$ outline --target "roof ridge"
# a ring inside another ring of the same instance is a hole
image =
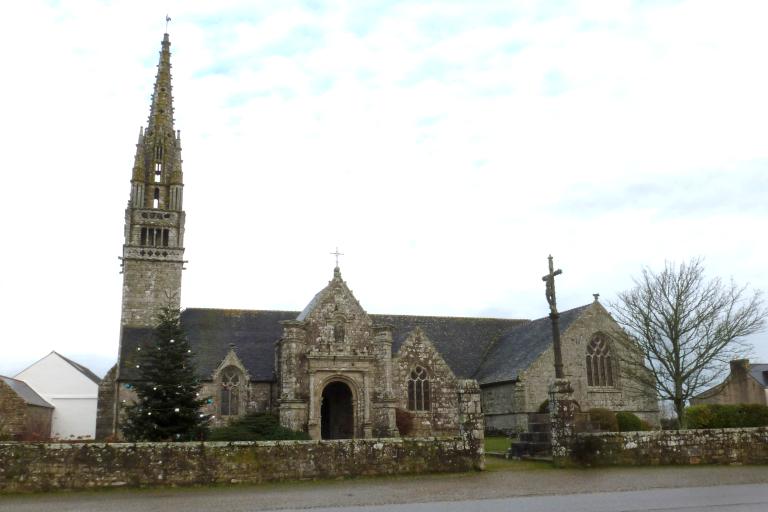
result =
[[[54,353],[72,366],[82,374],[90,380],[96,383],[96,384],[100,384],[101,380],[95,373],[85,366],[70,359],[54,350],[51,352]]]
[[[532,321],[530,319],[518,318],[485,317],[477,316],[462,316],[440,315],[421,315],[405,314],[383,313],[370,313],[371,316],[390,316],[416,318],[438,318],[445,319],[468,320],[490,320],[501,321],[524,322]]]

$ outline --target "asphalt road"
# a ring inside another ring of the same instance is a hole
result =
[[[768,466],[725,467],[721,466],[694,467],[618,468],[591,470],[556,470],[543,467],[479,473],[278,484],[269,485],[179,489],[112,490],[91,492],[57,493],[0,497],[0,512],[117,512],[187,512],[219,510],[223,512],[290,511],[311,509],[315,512],[341,511],[348,512],[448,512],[469,511],[591,512],[676,511],[739,512],[768,511]]]

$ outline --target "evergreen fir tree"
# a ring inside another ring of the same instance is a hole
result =
[[[196,374],[189,345],[181,325],[179,309],[167,304],[159,313],[153,342],[139,347],[138,367],[139,375],[133,386],[137,395],[137,402],[127,407],[125,418],[120,428],[129,441],[183,441],[203,438],[209,418],[199,410],[206,401],[198,395],[201,386]]]

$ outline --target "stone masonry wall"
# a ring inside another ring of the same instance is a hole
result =
[[[641,390],[638,384],[618,365],[617,371],[621,376],[615,387],[597,388],[587,386],[586,357],[587,346],[595,333],[602,332],[609,336],[614,357],[622,361],[631,357],[622,343],[622,336],[617,325],[601,304],[595,302],[580,315],[562,334],[562,350],[565,376],[570,382],[574,390],[574,397],[583,412],[598,407],[608,408],[614,411],[630,411],[653,424],[658,424],[658,406],[653,390]],[[523,407],[525,412],[536,412],[542,402],[548,398],[549,387],[554,377],[554,354],[552,348],[548,348],[521,376],[521,383],[524,384],[525,396]]]
[[[0,380],[0,439],[5,439],[21,435],[25,432],[26,424],[26,418],[25,418],[27,407],[23,399],[16,394],[7,384]]]
[[[420,329],[415,329],[408,337],[399,350],[394,367],[395,372],[393,385],[398,402],[398,407],[404,410],[408,410],[408,378],[411,371],[417,366],[425,368],[429,378],[430,399],[431,403],[428,411],[410,411],[414,419],[412,436],[437,435],[456,435],[459,430],[458,382],[450,368],[442,358],[432,343]]]
[[[659,465],[680,464],[684,465],[699,464],[768,464],[768,426],[759,428],[687,430],[584,434],[578,434],[571,457],[573,463],[584,465]]]
[[[48,444],[0,443],[0,493],[126,486],[130,487],[243,483],[257,483],[280,480],[351,477],[369,475],[386,475],[434,472],[460,472],[483,468],[482,448],[470,439],[456,438],[444,439],[368,439],[325,441],[286,441],[226,443]]]

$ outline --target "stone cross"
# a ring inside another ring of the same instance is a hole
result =
[[[335,252],[330,253],[330,254],[335,256],[336,260],[336,266],[338,269],[339,263],[339,256],[345,255],[342,253],[340,253],[338,248],[337,246]]]
[[[548,258],[549,266],[549,273],[541,278],[546,284],[546,298],[550,308],[550,318],[552,322],[555,375],[557,379],[564,379],[559,324],[559,314],[557,310],[555,287],[555,276],[562,274],[562,269],[554,270],[553,258],[550,254]]]

